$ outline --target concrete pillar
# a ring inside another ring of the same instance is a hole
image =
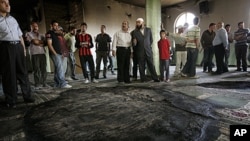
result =
[[[152,48],[153,52],[153,58],[156,71],[158,75],[160,74],[159,67],[159,53],[157,43],[160,38],[159,31],[160,33],[161,25],[161,0],[146,0],[146,26],[151,28],[152,32],[153,40]]]

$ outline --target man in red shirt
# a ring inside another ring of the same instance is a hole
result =
[[[87,61],[90,71],[91,78],[91,82],[96,83],[98,83],[98,81],[94,79],[95,75],[95,69],[93,57],[91,51],[92,46],[93,48],[93,43],[92,38],[90,34],[86,33],[87,28],[87,24],[86,23],[82,23],[81,26],[81,33],[77,34],[76,37],[76,46],[79,50],[79,56],[82,69],[84,77],[85,77],[85,82],[83,83],[89,83],[89,76],[87,70]]]
[[[161,30],[160,33],[161,38],[158,42],[159,53],[160,57],[160,80],[163,81],[168,82],[170,81],[169,76],[169,65],[170,61],[169,63],[170,57],[170,43],[166,36],[166,34],[165,30]],[[166,78],[164,81],[164,70],[165,72],[165,78]]]

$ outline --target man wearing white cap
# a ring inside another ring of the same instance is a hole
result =
[[[139,66],[140,77],[142,82],[144,82],[147,80],[145,74],[145,61],[147,64],[147,66],[152,78],[155,82],[159,82],[159,80],[156,73],[155,67],[153,63],[153,54],[152,50],[151,45],[153,41],[151,29],[147,27],[144,26],[144,21],[142,18],[138,18],[136,21],[136,28],[132,33],[132,40],[134,48],[135,56],[133,57],[137,57],[138,62]]]
[[[176,66],[174,74],[175,77],[178,77],[180,74],[180,72],[182,68],[185,64],[187,59],[186,40],[185,36],[183,34],[184,30],[184,26],[180,25],[176,28],[178,29],[178,33],[170,33],[169,35],[175,42],[176,59]],[[182,63],[182,67],[181,65]]]

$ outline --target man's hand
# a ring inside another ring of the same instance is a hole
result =
[[[132,42],[133,42],[133,46],[136,46],[137,44],[137,40],[134,38]]]
[[[112,56],[116,56],[116,51],[112,50]]]

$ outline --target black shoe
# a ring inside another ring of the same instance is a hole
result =
[[[16,108],[16,104],[12,103],[8,103],[6,104],[7,108]]]
[[[239,68],[237,69],[235,70],[237,71],[241,71],[241,69]]]
[[[105,74],[104,76],[102,77],[106,79],[107,78]]]
[[[221,75],[223,73],[219,72],[215,71],[217,72],[212,72],[213,75]]]
[[[80,80],[78,78],[72,77],[70,77],[74,80]]]
[[[99,76],[95,76],[95,79],[99,79]]]
[[[131,83],[131,81],[127,81],[124,83],[129,84]]]
[[[155,79],[154,82],[160,82],[160,80],[159,79]]]
[[[35,101],[35,99],[33,98],[25,98],[24,101],[26,103],[34,103]]]

